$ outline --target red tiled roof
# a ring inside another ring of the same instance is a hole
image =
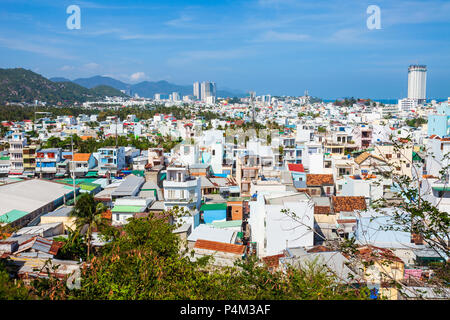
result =
[[[366,245],[368,246],[364,246],[357,248],[357,253],[360,257],[366,261],[388,260],[393,261],[400,262],[404,262],[394,254],[391,250],[383,248],[376,247],[371,245]]]
[[[331,212],[331,208],[328,206],[316,206],[318,205],[314,206],[314,214],[330,214]]]
[[[332,250],[322,245],[318,245],[308,250],[307,249],[307,253],[323,252],[327,252],[332,251]]]
[[[57,241],[53,241],[53,242],[49,251],[50,254],[56,255],[61,247],[62,247],[64,243],[62,242]]]
[[[355,219],[337,219],[337,223],[340,224],[351,223],[355,223],[358,221]]]
[[[307,174],[307,178],[306,183],[307,186],[317,186],[328,185],[332,185],[334,184],[333,175],[331,174]]]
[[[195,242],[194,248],[214,251],[218,251],[237,254],[243,254],[245,249],[245,246],[241,245],[226,243],[199,239]]]
[[[360,196],[333,196],[332,199],[334,210],[335,213],[344,212],[351,212],[357,210],[366,210],[367,207],[366,202],[364,197]]]
[[[271,268],[275,268],[279,266],[279,259],[284,257],[286,255],[282,254],[278,254],[278,255],[267,256],[262,258],[263,262],[265,263],[267,267]]]
[[[289,171],[300,172],[305,172],[303,164],[288,164]]]

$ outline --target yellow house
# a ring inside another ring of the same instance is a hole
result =
[[[42,224],[51,223],[62,222],[65,230],[69,228],[73,230],[75,229],[75,219],[74,217],[70,217],[70,212],[72,211],[72,207],[66,207],[64,206],[40,217],[41,221],[39,222]]]
[[[389,166],[393,169],[394,173],[400,175],[405,175],[412,178],[412,161],[413,145],[411,142],[404,139],[399,139],[397,148],[392,144],[387,144],[375,145],[372,154],[382,159],[387,162]]]
[[[361,260],[362,265],[363,277],[369,287],[374,286],[378,288],[380,297],[390,300],[397,300],[399,293],[395,284],[403,280],[404,276],[404,268],[405,270],[404,262],[399,258],[390,250],[369,245],[357,248],[357,254]]]

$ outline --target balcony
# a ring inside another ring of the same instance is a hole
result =
[[[177,204],[186,206],[186,205],[190,204],[194,205],[196,203],[195,198],[188,198],[190,199],[182,198],[168,198],[170,199],[165,199],[164,202],[173,206],[173,205],[177,205]]]
[[[179,181],[181,182],[176,181],[172,181],[166,180],[163,181],[163,188],[192,188],[197,186],[197,179],[191,179],[193,180]]]
[[[57,171],[56,167],[36,167],[36,172],[41,173],[39,172],[46,173],[56,173]]]

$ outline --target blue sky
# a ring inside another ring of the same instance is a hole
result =
[[[428,66],[427,96],[431,98],[447,98],[450,94],[450,1],[446,0],[259,0],[242,1],[227,0],[153,1],[101,0],[97,1],[33,0],[0,0],[0,68],[24,67],[49,77],[60,76],[72,79],[97,75],[106,75],[130,83],[164,80],[179,84],[190,84],[194,81],[214,80],[219,88],[231,88],[243,91],[254,90],[257,94],[300,95],[307,89],[311,95],[329,99],[350,96],[376,99],[405,97],[407,93],[407,69],[410,64],[420,63]],[[81,8],[81,30],[68,30],[66,8],[73,3]],[[381,30],[369,30],[365,22],[369,16],[366,11],[369,5],[378,5],[381,10]]]

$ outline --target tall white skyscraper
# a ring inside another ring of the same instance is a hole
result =
[[[200,83],[198,82],[194,82],[193,87],[193,94],[195,98],[200,100],[201,96],[200,95]]]
[[[171,95],[171,100],[174,101],[180,101],[180,96],[178,92],[173,92]]]
[[[215,100],[216,96],[216,86],[215,82],[202,82],[201,85],[201,100],[205,102],[207,97],[213,97]]]
[[[422,103],[426,102],[426,85],[427,67],[424,65],[411,65],[408,69],[408,99],[414,99],[418,101],[418,103]]]

